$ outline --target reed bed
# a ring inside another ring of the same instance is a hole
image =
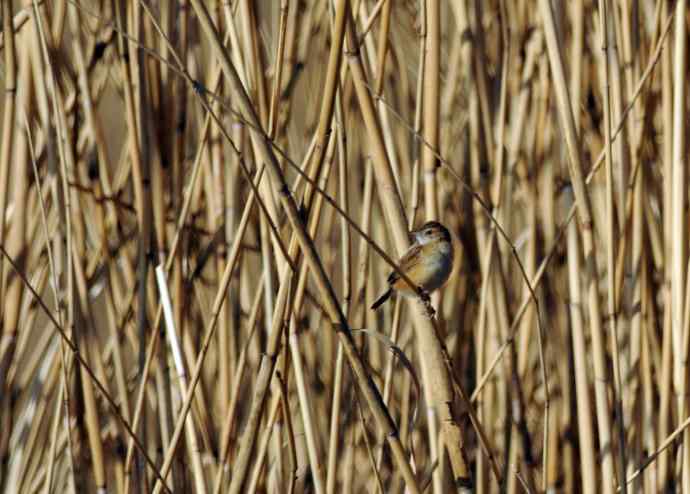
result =
[[[690,415],[688,393],[690,330],[686,148],[687,2],[618,0],[526,1],[271,0],[267,1],[1,0],[0,75],[3,84],[0,153],[0,488],[5,492],[219,493],[500,492],[690,492]],[[443,289],[428,297],[394,298],[376,312],[369,309],[410,242],[408,231],[430,219],[443,222],[454,234],[454,274]]]

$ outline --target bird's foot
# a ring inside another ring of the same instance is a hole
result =
[[[425,290],[423,288],[419,288],[418,291],[419,299],[424,307],[426,315],[429,319],[434,319],[436,312],[434,308],[431,303],[431,299],[429,293]]]

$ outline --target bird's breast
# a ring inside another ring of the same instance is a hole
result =
[[[431,292],[441,287],[447,281],[452,270],[452,257],[445,252],[440,252],[427,257],[424,263],[423,276],[420,276],[419,283],[425,290]]]

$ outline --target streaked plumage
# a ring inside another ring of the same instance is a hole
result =
[[[453,260],[453,249],[450,234],[444,226],[435,221],[431,221],[411,233],[414,241],[408,250],[401,258],[398,263],[402,271],[415,283],[426,291],[430,293],[444,285],[452,272]],[[415,287],[410,287],[399,275],[396,271],[392,271],[388,278],[389,289],[375,301],[370,309],[375,310],[387,300],[395,290],[406,296],[416,296]]]

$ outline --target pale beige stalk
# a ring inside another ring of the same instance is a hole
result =
[[[574,191],[577,210],[583,241],[583,255],[586,263],[585,268],[587,275],[587,302],[591,327],[593,349],[595,394],[600,446],[602,454],[603,484],[605,493],[612,493],[616,480],[613,456],[611,417],[608,401],[608,373],[605,360],[605,348],[601,325],[601,314],[598,289],[597,267],[590,199],[585,186],[581,153],[575,128],[571,104],[565,79],[561,50],[555,30],[555,23],[549,0],[539,0],[539,8],[545,32],[545,37],[558,108],[559,119],[564,136],[568,153],[568,164]]]

